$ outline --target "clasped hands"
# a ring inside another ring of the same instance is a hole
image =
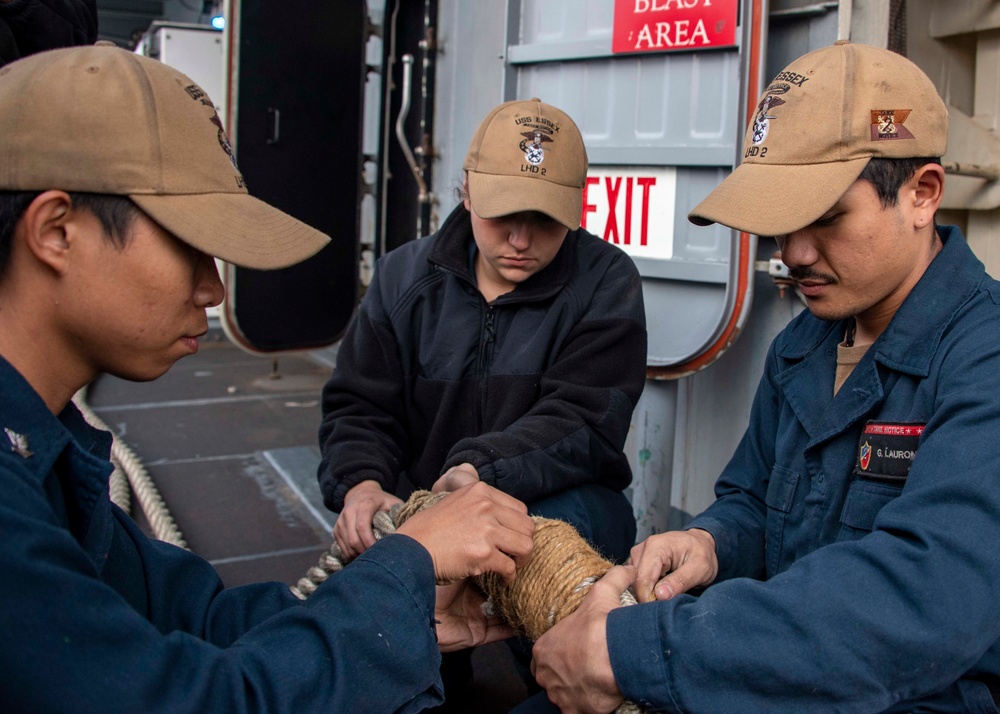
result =
[[[608,714],[625,701],[613,674],[607,639],[607,618],[610,611],[621,606],[620,595],[631,586],[639,603],[669,599],[693,588],[708,585],[715,579],[718,569],[714,537],[707,531],[692,529],[655,535],[633,547],[628,564],[611,568],[602,579],[593,585],[580,607],[543,634],[533,646],[532,673],[549,698],[565,714]]]
[[[512,636],[515,632],[498,616],[486,616],[483,611],[484,596],[469,578],[489,572],[496,572],[507,582],[512,582],[517,568],[523,566],[530,557],[533,543],[534,523],[522,502],[480,481],[474,468],[451,468],[435,485],[435,490],[451,491],[447,497],[411,516],[395,531],[415,539],[428,551],[433,562],[436,583],[435,614],[438,645],[444,652],[476,646]],[[335,525],[334,536],[344,555],[351,560],[376,542],[370,524],[377,510],[389,511],[400,499],[383,491],[376,481],[364,481],[351,489],[345,498],[345,506]]]
[[[714,538],[708,531],[694,529],[654,535],[632,548],[629,564],[612,568],[594,585],[578,609],[551,628],[534,644],[531,668],[537,682],[564,714],[595,714],[614,711],[624,700],[612,672],[606,632],[608,612],[621,606],[620,595],[631,586],[639,603],[664,600],[713,582],[719,571]],[[484,644],[514,635],[513,630],[496,616],[486,617],[482,611],[483,595],[467,578],[493,571],[510,583],[517,569],[530,557],[534,525],[523,503],[481,482],[473,466],[464,463],[442,474],[431,490],[452,492],[448,497],[409,518],[398,530],[420,542],[432,556],[437,583],[435,612],[438,642],[443,652]],[[401,500],[382,491],[377,482],[369,481],[355,486],[348,494],[334,534],[343,552],[353,558],[375,542],[370,526],[376,510],[388,510]]]

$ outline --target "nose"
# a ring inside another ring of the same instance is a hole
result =
[[[203,253],[199,257],[196,275],[195,305],[205,308],[219,306],[225,297],[225,288],[219,275],[215,259]]]
[[[530,221],[522,217],[515,217],[511,219],[508,231],[509,234],[508,239],[509,244],[518,251],[526,250],[530,246],[532,235],[532,225]]]
[[[783,263],[790,268],[812,265],[817,259],[817,253],[813,244],[805,230],[801,230],[776,238]]]

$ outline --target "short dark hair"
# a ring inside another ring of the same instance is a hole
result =
[[[124,248],[130,238],[132,225],[140,210],[128,197],[119,195],[78,192],[69,192],[70,198],[75,206],[84,208],[89,211],[100,221],[107,237],[119,248]],[[9,261],[14,232],[17,224],[30,204],[42,192],[36,191],[0,191],[0,277],[4,272]]]
[[[889,208],[897,205],[899,190],[915,173],[921,167],[929,163],[940,164],[940,158],[876,158],[870,160],[858,177],[865,180],[873,185],[878,195],[883,208]]]

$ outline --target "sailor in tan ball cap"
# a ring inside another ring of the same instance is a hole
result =
[[[323,392],[319,479],[326,506],[338,513],[333,533],[344,554],[358,555],[374,544],[373,514],[393,508],[414,487],[446,492],[468,483],[485,482],[525,502],[532,514],[567,521],[611,560],[624,560],[635,541],[636,523],[625,489],[633,476],[623,450],[633,410],[645,383],[646,336],[641,277],[627,253],[580,228],[588,163],[582,131],[566,112],[537,98],[505,102],[488,111],[472,134],[464,165],[462,198],[437,232],[392,250],[378,261],[373,281],[339,348],[337,366]],[[459,695],[472,676],[468,653],[446,657],[446,693]]]
[[[624,698],[660,712],[946,712],[995,711],[1000,697],[1000,555],[996,546],[1000,539],[1000,398],[1000,284],[988,275],[956,227],[935,225],[946,178],[939,159],[947,148],[948,113],[929,78],[908,59],[883,49],[840,42],[796,59],[767,85],[745,136],[743,163],[689,214],[696,224],[715,222],[775,239],[807,308],[770,345],[744,437],[717,482],[715,502],[680,530],[651,536],[631,551],[635,574],[612,568],[579,608],[538,639],[533,652],[537,680],[562,712],[612,711]],[[641,604],[620,608],[618,592],[631,583]],[[535,701],[516,712],[554,711],[551,704]]]
[[[192,80],[166,65],[112,46],[90,46],[39,53],[0,67],[0,539],[0,712],[285,712],[415,711],[442,702],[438,662],[442,653],[509,636],[511,629],[478,608],[483,596],[463,585],[467,576],[493,570],[509,581],[531,552],[533,524],[523,503],[484,483],[470,485],[420,513],[301,602],[283,582],[225,589],[213,566],[194,553],[150,538],[109,497],[111,434],[89,426],[70,398],[102,373],[133,380],[152,380],[198,349],[198,338],[209,329],[205,310],[224,299],[214,257],[258,269],[283,267],[312,255],[329,240],[323,234],[249,195],[212,102]]]

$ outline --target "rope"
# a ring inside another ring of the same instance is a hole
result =
[[[602,577],[613,564],[600,556],[577,532],[570,524],[558,520],[535,517],[534,545],[531,559],[518,573],[512,584],[508,585],[496,574],[490,573],[478,577],[476,581],[495,608],[519,633],[535,641],[550,628],[577,609],[589,591],[589,587]],[[634,598],[626,592],[622,604],[635,604]]]
[[[127,477],[120,465],[114,460],[112,460],[114,468],[109,481],[109,489],[111,501],[120,507],[124,512],[129,513],[131,510],[131,493]]]
[[[576,610],[591,586],[604,575],[613,564],[600,556],[569,524],[558,520],[532,517],[536,524],[532,556],[509,586],[491,572],[474,579],[488,599],[484,607],[500,614],[518,632],[536,640],[552,626]],[[111,499],[127,513],[130,509],[129,486],[134,492],[156,538],[184,548],[188,547],[148,472],[138,457],[93,411],[86,402],[87,390],[85,386],[72,399],[89,424],[112,434],[111,460],[114,467],[109,486]],[[415,513],[434,504],[448,494],[416,491],[406,503],[375,513],[372,528],[376,541],[392,533]],[[304,601],[331,575],[343,569],[346,560],[335,541],[290,591]],[[645,710],[626,700],[615,710],[615,714],[644,714]],[[626,590],[619,598],[623,606],[637,604],[630,592]]]
[[[305,600],[331,575],[342,570],[348,559],[344,556],[337,543],[333,541],[327,550],[321,555],[317,564],[309,569],[304,577],[300,579],[295,586],[291,586],[291,592],[301,600]],[[396,531],[396,519],[401,509],[401,504],[396,504],[390,512],[380,511],[376,513],[373,519],[372,529],[376,541]],[[406,517],[413,515],[411,511]]]
[[[532,555],[527,564],[520,569],[512,584],[508,585],[496,574],[489,573],[474,579],[487,597],[486,607],[499,614],[519,633],[536,640],[551,627],[576,610],[593,584],[602,577],[614,564],[599,555],[585,539],[569,524],[559,520],[533,517],[536,525]],[[393,532],[416,512],[432,505],[448,494],[416,491],[405,504],[394,506],[390,513],[378,512],[373,521],[373,531],[377,540]],[[335,541],[291,591],[299,598],[306,600],[326,578],[344,568],[345,560]],[[615,714],[643,714],[644,710],[632,702],[626,701],[616,709]],[[622,606],[637,604],[628,590],[619,596]]]
[[[110,488],[112,500],[124,510],[129,513],[128,485],[130,486],[149,524],[155,538],[186,549],[187,545],[174,521],[148,472],[142,464],[138,456],[122,441],[116,437],[110,429],[93,411],[86,402],[87,386],[73,396],[73,401],[89,424],[96,428],[112,433],[111,461],[115,468],[111,478]],[[127,487],[123,482],[123,477],[127,482]]]

